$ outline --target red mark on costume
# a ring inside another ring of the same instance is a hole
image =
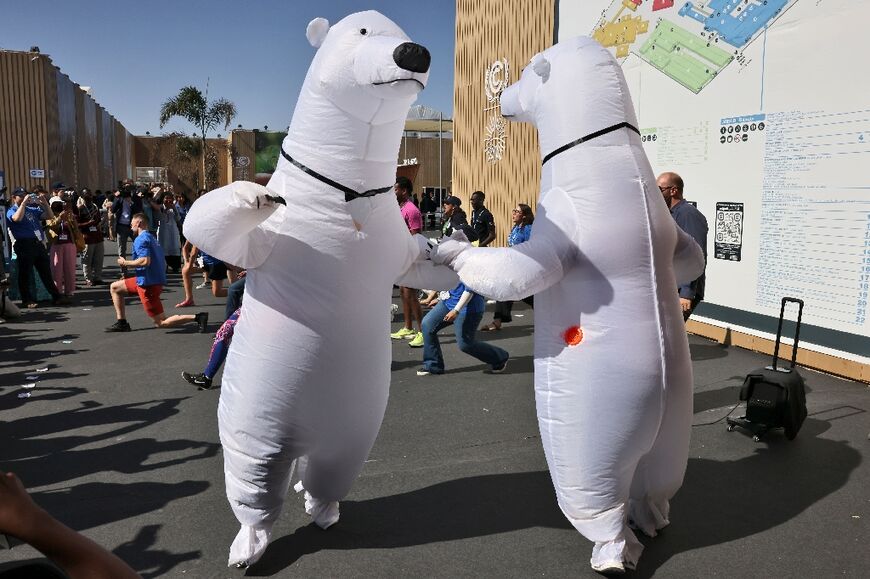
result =
[[[578,345],[583,341],[584,335],[582,328],[578,326],[571,326],[564,332],[563,336],[566,344],[570,346],[574,346]]]

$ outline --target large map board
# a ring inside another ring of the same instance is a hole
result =
[[[588,34],[612,50],[622,63],[635,105],[646,150],[655,172],[676,171],[686,180],[685,194],[706,216],[710,225],[706,298],[696,312],[700,320],[768,337],[774,331],[783,295],[805,300],[803,347],[870,364],[870,318],[867,305],[870,292],[870,76],[863,58],[865,25],[870,23],[870,2],[824,0],[558,0],[555,39]]]

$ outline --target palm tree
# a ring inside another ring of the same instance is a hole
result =
[[[205,186],[206,180],[206,138],[208,133],[214,130],[221,124],[227,129],[237,114],[236,106],[233,102],[222,98],[209,103],[207,96],[207,89],[205,96],[196,86],[187,86],[182,88],[176,96],[168,99],[162,104],[160,112],[160,127],[163,128],[170,119],[174,117],[184,118],[196,127],[201,147],[200,153],[201,159],[202,179],[201,183]]]

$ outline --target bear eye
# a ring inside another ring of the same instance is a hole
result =
[[[364,28],[361,28],[360,30],[360,34],[362,35],[366,35],[368,31]]]

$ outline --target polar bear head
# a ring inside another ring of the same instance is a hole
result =
[[[519,80],[505,89],[501,96],[501,112],[509,120],[533,123],[538,129],[542,157],[565,144],[610,126],[624,122],[637,126],[637,120],[621,67],[609,51],[590,38],[581,36],[563,41],[534,56],[523,71]]]
[[[431,55],[426,48],[410,41],[409,37],[392,21],[376,11],[366,11],[349,15],[332,26],[323,18],[317,18],[308,25],[306,35],[310,43],[318,49],[307,75],[304,89],[326,98],[345,113],[366,123],[379,124],[405,118],[410,105],[427,83]]]

